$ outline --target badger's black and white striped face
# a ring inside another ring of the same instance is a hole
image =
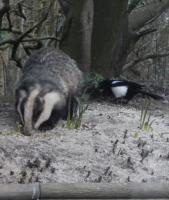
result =
[[[33,129],[39,129],[43,124],[49,120],[51,116],[53,111],[62,110],[62,106],[64,110],[66,102],[63,97],[59,92],[53,91],[47,92],[46,94],[42,94],[40,86],[36,84],[36,86],[32,89],[29,92],[23,89],[18,89],[17,96],[16,108],[19,114],[21,121],[24,126],[24,131],[27,135]]]
[[[121,98],[126,96],[128,90],[128,86],[124,84],[123,85],[123,81],[117,81],[113,80],[111,84],[111,90],[113,93],[116,99],[117,98]]]

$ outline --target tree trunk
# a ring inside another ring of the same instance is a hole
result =
[[[82,70],[86,72],[90,70],[91,62],[91,40],[93,17],[93,0],[72,0],[72,5],[71,12],[67,18],[67,22],[65,28],[65,30],[63,36],[63,42],[61,42],[61,48],[73,58],[76,60]]]
[[[113,76],[118,77],[122,72],[123,65],[124,65],[130,49],[134,47],[134,46],[141,36],[136,32],[141,28],[148,22],[159,15],[169,7],[169,0],[154,0],[149,4],[134,10],[130,14],[127,12],[128,0],[105,0],[107,1],[99,0],[83,0],[79,1],[75,0],[70,0],[72,6],[70,9],[72,14],[66,17],[68,18],[63,39],[63,41],[61,44],[61,48],[77,61],[83,71],[90,71],[91,65],[93,70],[99,73],[108,78]],[[94,17],[93,14],[93,1],[94,3]]]
[[[127,10],[128,0],[106,0],[106,2],[102,0],[94,0],[94,21],[93,25],[92,46],[92,67],[94,67],[95,71],[99,73],[108,78],[113,76],[115,77],[119,76],[122,70],[122,67],[125,62],[127,54],[127,48],[128,26],[128,15]]]

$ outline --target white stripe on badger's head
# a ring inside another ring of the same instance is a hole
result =
[[[18,97],[19,95],[18,99],[19,98],[17,103],[16,108],[20,117],[20,119],[23,125],[24,125],[24,119],[23,114],[21,110],[21,104],[22,104],[24,99],[25,99],[27,95],[25,90],[19,90],[19,94]]]
[[[35,101],[36,98],[40,92],[40,88],[37,84],[35,88],[36,89],[34,89],[31,91],[25,104],[24,111],[24,134],[29,135],[31,134],[33,128],[32,124],[33,118],[33,113]]]
[[[51,93],[47,93],[43,98],[44,102],[44,106],[43,110],[40,115],[34,126],[35,129],[38,129],[40,126],[42,124],[50,118],[52,111],[55,105],[58,106],[62,106],[65,102],[63,100],[64,98],[57,92],[49,92]]]
[[[126,86],[119,86],[115,87],[112,87],[111,89],[113,93],[116,98],[121,98],[126,96],[128,89],[128,87]]]

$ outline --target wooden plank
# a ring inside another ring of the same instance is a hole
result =
[[[41,198],[44,199],[98,199],[149,199],[153,198],[151,199],[169,198],[169,184],[152,184],[142,183],[138,184],[134,183],[126,184],[114,184],[96,183],[92,184],[86,183],[87,184],[82,183],[68,184],[52,184],[48,183],[50,184],[42,184],[41,187]]]
[[[169,199],[169,184],[160,184],[162,183],[157,184],[153,183],[153,184],[143,183],[137,184],[133,183],[127,184],[118,184],[90,183],[58,184],[53,183],[45,184],[40,184],[10,184],[6,185],[0,184],[0,200],[22,200],[41,199],[45,200],[64,199],[71,199],[69,200],[78,199],[117,199]]]
[[[40,185],[37,183],[33,184],[0,184],[0,200],[26,200],[39,199],[37,198],[40,194]]]

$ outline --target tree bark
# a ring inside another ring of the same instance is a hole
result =
[[[146,23],[150,21],[154,18],[158,16],[167,9],[169,8],[169,1],[167,0],[155,0],[149,4],[139,8],[133,11],[129,16],[129,30],[132,31],[138,30],[143,27]]]
[[[106,3],[102,0],[94,0],[94,21],[93,25],[92,46],[92,67],[94,67],[95,71],[99,73],[108,78],[113,76],[116,77],[121,73],[122,67],[125,62],[127,54],[127,48],[128,26],[128,15],[127,10],[128,0],[106,0]]]
[[[130,49],[134,47],[134,46],[141,36],[137,32],[141,28],[148,22],[154,18],[158,16],[169,7],[169,0],[155,0],[149,4],[134,10],[130,14],[127,12],[128,0],[106,0],[104,3],[103,0],[80,0],[82,1],[71,0],[71,15],[68,16],[67,24],[65,30],[66,30],[61,44],[61,48],[73,58],[76,60],[83,71],[90,71],[92,65],[92,69],[97,72],[108,78],[113,76],[118,77],[122,72],[123,65],[124,65]],[[93,14],[93,1],[94,3],[94,17]]]
[[[152,2],[147,5],[141,7],[137,9],[133,10],[129,16],[129,20],[128,37],[128,55],[132,48],[133,49],[140,38],[146,34],[150,34],[150,33],[155,31],[155,29],[146,29],[141,32],[139,32],[140,29],[144,27],[147,23],[151,23],[153,21],[165,11],[169,8],[169,1],[167,0],[153,0]],[[131,69],[134,65],[140,61],[136,59],[131,61],[131,62],[124,65],[124,71]],[[144,60],[145,55],[142,59]],[[130,66],[131,66],[132,64],[132,67],[127,67]]]
[[[90,70],[91,62],[91,39],[93,20],[93,0],[82,0],[78,1],[76,0],[72,0],[71,4],[72,6],[70,14],[67,18],[67,21],[65,29],[63,36],[63,42],[61,42],[61,48],[73,58],[76,60],[82,70],[86,72]]]

